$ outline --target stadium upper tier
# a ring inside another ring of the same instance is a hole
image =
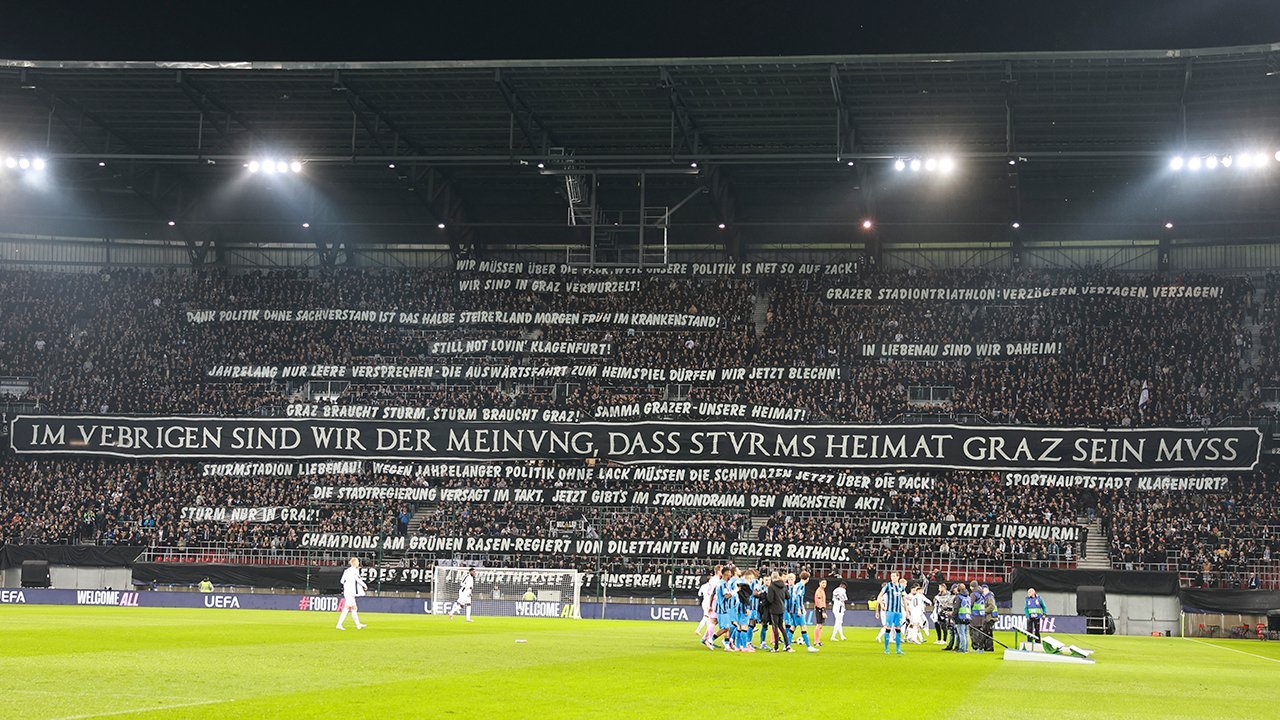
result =
[[[768,420],[885,422],[909,413],[966,414],[987,422],[1119,426],[1190,425],[1263,414],[1259,382],[1276,374],[1275,332],[1258,321],[1274,314],[1274,290],[1256,298],[1250,279],[1215,275],[1147,277],[1098,272],[865,272],[833,277],[781,278],[634,275],[568,276],[521,282],[501,275],[446,271],[289,270],[240,273],[115,270],[96,274],[0,270],[0,365],[24,400],[52,412],[263,414],[399,412],[429,417],[514,408],[558,411],[570,418],[739,418]]]
[[[89,273],[0,270],[0,357],[8,416],[16,412],[256,415],[476,419],[498,412],[520,420],[655,419],[890,422],[908,416],[1010,424],[1111,427],[1246,424],[1271,416],[1264,391],[1278,373],[1275,325],[1278,280],[1212,275],[1138,276],[1104,272],[866,272],[805,276],[594,274],[535,277],[476,271],[327,269],[238,273],[116,270]],[[193,462],[7,457],[0,464],[0,543],[93,542],[152,546],[159,557],[210,558],[223,551],[278,563],[375,551],[404,569],[461,561],[691,576],[713,561],[795,562],[854,577],[900,569],[999,574],[1013,564],[1072,566],[1084,557],[1123,568],[1178,570],[1190,581],[1237,585],[1255,571],[1275,585],[1280,536],[1274,464],[1250,473],[1180,475],[1174,483],[1047,475],[1032,481],[1010,472],[940,470],[857,480],[803,478],[793,470],[726,476],[609,475],[583,462],[494,464],[495,473],[455,473],[443,465],[399,471],[372,463],[222,470]]]

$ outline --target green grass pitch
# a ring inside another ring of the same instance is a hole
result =
[[[1004,662],[998,654],[955,656],[930,645],[906,647],[906,657],[884,656],[869,629],[850,630],[846,643],[827,643],[820,653],[783,655],[710,652],[696,643],[692,623],[482,618],[473,623],[426,616],[366,614],[367,630],[335,631],[333,613],[0,606],[0,718],[39,720],[81,718],[402,718],[690,718],[732,707],[830,716],[877,717],[972,711],[987,717],[1158,718],[1275,718],[1280,699],[1280,643],[1128,637],[1062,637],[1097,650],[1095,667]]]

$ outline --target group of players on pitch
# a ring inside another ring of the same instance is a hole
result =
[[[773,652],[794,652],[793,642],[797,633],[809,652],[819,652],[828,609],[826,580],[820,580],[812,598],[814,636],[810,639],[806,595],[810,575],[807,570],[798,574],[773,571],[767,578],[753,568],[743,570],[728,565],[718,566],[699,590],[704,615],[695,631],[708,649],[716,650],[718,640],[727,651],[754,652],[758,649]],[[994,595],[984,586],[975,584],[972,593],[961,583],[952,590],[942,584],[937,598],[931,602],[920,584],[909,587],[899,573],[893,572],[878,594],[876,608],[883,627],[876,639],[883,642],[884,654],[890,654],[890,642],[901,656],[904,637],[908,643],[923,644],[927,627],[926,608],[935,606],[936,644],[947,644],[949,650],[970,651],[970,624],[978,623],[971,647],[980,652],[987,649],[996,612]],[[831,595],[830,608],[834,622],[830,640],[845,640],[843,624],[848,597],[845,583],[841,581]],[[1028,619],[1043,614],[1043,604],[1031,590],[1028,600]],[[758,645],[752,643],[758,628]],[[1030,609],[1033,604],[1039,604],[1035,612]]]

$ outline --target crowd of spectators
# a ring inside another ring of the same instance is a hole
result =
[[[314,400],[300,380],[210,378],[213,366],[406,364],[495,365],[612,365],[647,368],[838,367],[839,379],[685,383],[679,390],[663,382],[571,377],[514,382],[483,381],[339,382],[324,402],[439,408],[532,408],[576,411],[586,419],[606,407],[676,399],[802,409],[810,421],[887,422],[911,413],[965,414],[991,422],[1121,427],[1207,424],[1241,416],[1265,417],[1263,387],[1280,381],[1280,275],[1267,275],[1258,299],[1250,279],[1220,276],[1140,276],[1101,272],[914,271],[864,272],[855,276],[775,278],[635,276],[625,291],[609,293],[488,288],[483,275],[437,270],[111,271],[81,273],[0,270],[0,372],[30,386],[15,402],[60,413],[279,414],[291,403]],[[417,507],[406,503],[316,503],[308,497],[315,478],[209,477],[191,463],[6,458],[0,464],[0,543],[65,542],[297,549],[305,532],[404,536]],[[1196,572],[1201,583],[1230,585],[1280,554],[1273,471],[1234,481],[1224,493],[1080,493],[1061,489],[1012,492],[978,473],[944,473],[930,491],[885,491],[887,518],[1069,524],[1086,511],[1102,515],[1116,567]],[[416,533],[546,537],[576,523],[585,537],[748,540],[849,545],[857,558],[842,573],[922,565],[935,556],[966,562],[1071,563],[1082,549],[1069,542],[890,540],[866,533],[867,514],[775,514],[753,533],[749,516],[740,510],[594,509],[575,507],[479,503],[433,507],[418,515]],[[609,320],[580,326],[538,322],[472,325],[349,321],[192,321],[188,312],[322,309],[428,314],[467,311],[581,313],[676,313],[716,319],[714,327],[666,327]],[[980,302],[832,300],[831,288],[987,288],[1182,285],[1221,288],[1215,297],[1161,298],[1092,294]],[[1051,353],[939,360],[868,355],[865,347],[901,343],[974,345],[1011,342],[1053,343]],[[459,351],[441,343],[482,339],[534,339],[596,343],[608,350],[564,355]],[[183,507],[264,507],[306,507],[318,510],[308,521],[224,522],[183,518]],[[782,480],[696,481],[679,488],[691,492],[815,492],[802,482]],[[671,559],[612,557],[605,564],[618,568],[671,567]],[[439,486],[548,485],[544,482],[426,479]],[[399,479],[361,475],[324,478],[324,484],[389,484]],[[651,491],[670,488],[648,480],[618,485]]]
[[[839,367],[839,380],[691,382],[688,399],[804,409],[809,420],[888,421],[907,413],[971,414],[993,422],[1052,424],[1085,423],[1111,426],[1193,424],[1261,412],[1259,380],[1276,374],[1277,342],[1269,325],[1254,333],[1248,321],[1275,315],[1275,292],[1269,280],[1264,300],[1255,304],[1249,280],[1222,276],[1158,278],[1096,272],[1020,273],[976,271],[862,273],[853,277],[774,279],[639,277],[629,292],[595,294],[461,288],[472,275],[439,270],[284,270],[245,273],[113,270],[94,274],[0,270],[0,299],[9,310],[0,320],[0,366],[33,382],[26,399],[60,412],[273,413],[306,396],[299,380],[214,378],[206,375],[214,366],[354,365],[358,364],[581,365],[698,369],[765,366]],[[516,383],[471,380],[403,383],[349,382],[334,391],[331,401],[439,407],[527,407],[574,410],[588,417],[603,407],[672,397],[666,384],[567,377]],[[920,300],[850,302],[827,299],[832,287],[989,287],[1202,285],[1223,289],[1217,298],[1140,298],[1090,294],[1017,301],[947,302]],[[608,322],[581,326],[546,323],[443,325],[401,323],[400,313],[467,312],[681,313],[718,319],[715,328],[654,327]],[[978,344],[1022,342],[1055,343],[1051,354],[932,360],[865,356],[863,348],[887,343]],[[395,313],[396,321],[189,321],[188,312],[238,310],[318,310],[372,310]],[[461,353],[440,344],[455,340],[538,339],[600,343],[608,352],[561,356],[497,351]],[[757,298],[768,298],[768,310],[758,327],[753,308]]]

